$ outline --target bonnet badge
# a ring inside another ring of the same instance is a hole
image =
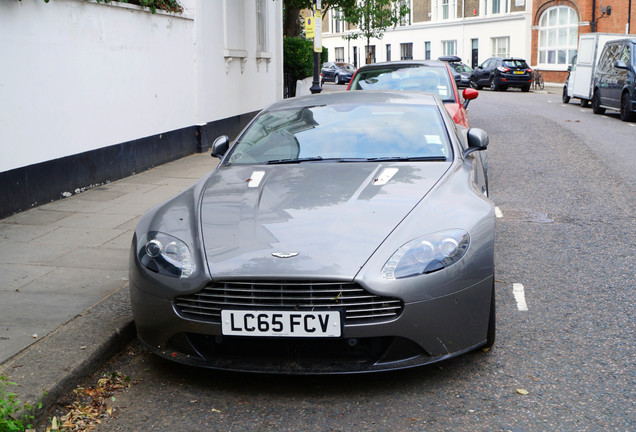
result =
[[[297,256],[300,253],[296,252],[291,252],[287,253],[281,252],[274,252],[273,251],[272,256],[279,258],[289,258]]]

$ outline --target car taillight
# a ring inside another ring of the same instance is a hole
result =
[[[526,71],[526,72],[531,74],[532,73],[532,69],[530,68],[529,67]]]
[[[498,69],[496,70],[499,70],[501,72],[509,72],[510,70],[511,69],[504,67],[500,66],[496,68]]]

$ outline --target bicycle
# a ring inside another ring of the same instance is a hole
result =
[[[533,70],[531,79],[532,81],[532,88],[536,90],[537,89],[543,90],[544,88],[544,81],[542,73],[537,70]]]

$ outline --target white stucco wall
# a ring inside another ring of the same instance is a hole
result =
[[[180,0],[186,11],[182,14],[151,13],[134,6],[116,3],[108,4],[82,0],[54,0],[47,4],[40,0],[12,1],[0,2],[0,165],[0,172],[22,167],[193,125],[205,123],[260,109],[282,97],[282,4],[280,0],[268,1],[268,34],[271,60],[268,66],[264,60],[257,61],[256,44],[256,0]],[[242,3],[245,62],[232,61],[226,71],[223,13],[227,1]]]

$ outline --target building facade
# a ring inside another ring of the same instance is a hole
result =
[[[357,66],[364,63],[366,50],[370,49],[374,62],[413,59],[434,59],[446,55],[455,55],[461,57],[464,63],[474,67],[493,55],[524,57],[529,52],[531,43],[530,34],[531,7],[528,0],[405,0],[411,11],[397,27],[387,29],[382,40],[372,39],[368,49],[363,38],[348,40],[342,37],[355,32],[353,28],[341,20],[341,13],[336,10],[330,10],[323,20],[323,45],[329,49],[329,58],[349,62]]]
[[[329,48],[329,59],[349,62],[357,66],[365,62],[365,53],[368,48],[374,62],[410,59],[435,59],[444,55],[457,55],[468,65],[475,67],[491,56],[510,56],[524,58],[532,68],[542,71],[546,82],[563,83],[567,75],[567,69],[577,50],[579,34],[597,32],[624,34],[634,34],[632,23],[636,20],[636,5],[631,5],[634,0],[410,0],[405,0],[411,12],[397,27],[387,29],[382,40],[371,40],[369,49],[363,39],[348,40],[344,36],[355,33],[355,29],[341,20],[341,12],[331,9],[323,19],[323,45]]]
[[[578,37],[582,34],[593,32],[612,33],[619,35],[635,35],[633,23],[636,19],[636,2],[632,0],[557,0],[539,1],[535,0],[532,9],[532,37],[531,60],[533,65],[542,72],[547,82],[564,83],[567,76],[567,68],[576,52],[578,45]]]
[[[1,1],[0,4],[0,148],[0,217],[66,196],[80,190],[124,177],[207,148],[217,135],[226,134],[232,138],[258,110],[282,98],[283,79],[282,42],[282,0],[179,0],[183,13],[156,12],[126,3],[89,0],[58,0],[47,3],[40,1]]]

